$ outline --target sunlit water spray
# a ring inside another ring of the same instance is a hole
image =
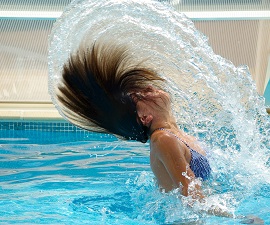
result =
[[[193,23],[184,15],[175,11],[168,5],[156,1],[140,0],[78,0],[69,5],[59,20],[55,23],[50,40],[49,55],[49,86],[52,99],[56,106],[60,104],[56,98],[57,87],[61,80],[62,65],[67,62],[71,53],[77,50],[81,42],[92,44],[96,40],[127,46],[131,55],[133,64],[142,63],[147,67],[156,70],[168,83],[166,89],[171,94],[173,101],[173,107],[179,126],[189,133],[198,137],[205,146],[208,152],[213,172],[213,178],[204,186],[209,195],[209,200],[233,212],[242,201],[253,195],[260,195],[260,190],[270,184],[270,140],[270,122],[265,109],[263,97],[259,96],[246,66],[236,67],[229,61],[214,53],[208,43],[208,39],[194,27]],[[190,214],[190,212],[178,198],[170,198],[173,193],[165,195],[157,191],[152,181],[153,177],[150,172],[150,176],[143,174],[137,179],[135,184],[127,181],[126,185],[131,189],[140,189],[131,196],[133,202],[143,192],[145,207],[140,216],[152,218],[163,212],[165,220],[172,221],[176,218],[196,218],[198,214]],[[151,189],[150,193],[147,188]]]

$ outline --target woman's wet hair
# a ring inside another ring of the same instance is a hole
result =
[[[95,44],[90,48],[81,46],[77,52],[71,55],[67,63],[63,66],[62,83],[59,87],[59,91],[57,97],[62,107],[62,112],[67,119],[72,123],[86,130],[111,133],[126,139],[144,142],[148,141],[148,131],[137,119],[136,105],[130,94],[144,89],[150,84],[157,82],[163,82],[162,78],[158,76],[155,72],[143,67],[131,65],[132,60],[128,52],[127,48],[114,45]]]

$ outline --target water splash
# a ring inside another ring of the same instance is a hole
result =
[[[229,61],[214,53],[208,42],[207,38],[195,28],[193,23],[185,15],[175,11],[168,4],[147,0],[78,0],[72,2],[64,12],[60,19],[54,25],[50,39],[49,56],[49,89],[53,101],[61,113],[58,100],[54,97],[60,82],[63,65],[67,60],[71,52],[75,52],[82,41],[92,43],[97,39],[115,44],[128,46],[130,53],[133,57],[133,63],[143,62],[145,66],[155,69],[168,82],[167,89],[171,94],[173,99],[173,107],[179,126],[191,134],[197,136],[207,146],[211,156],[210,159],[213,171],[213,179],[211,185],[212,195],[216,194],[217,199],[221,199],[225,189],[226,199],[235,199],[238,203],[260,189],[263,184],[270,185],[270,121],[264,106],[264,98],[258,95],[247,66],[236,67]]]

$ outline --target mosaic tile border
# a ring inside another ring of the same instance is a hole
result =
[[[84,132],[90,133],[90,132],[79,128],[67,122],[57,121],[52,122],[50,121],[4,121],[0,121],[0,130],[18,130],[35,131],[39,131],[58,132],[71,132],[82,133],[80,132],[86,133]]]
[[[81,141],[94,141],[94,142],[102,140],[103,141],[110,142],[116,140],[116,137],[110,134],[92,132],[79,128],[68,122],[64,121],[35,121],[12,121],[0,120],[0,148],[2,144],[10,144],[14,143],[29,144],[46,144],[65,143]]]

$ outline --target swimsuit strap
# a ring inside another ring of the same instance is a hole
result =
[[[174,133],[171,131],[165,128],[161,127],[162,128],[158,128],[153,131],[153,132],[157,130],[163,130],[173,135],[174,136],[183,143],[190,149],[192,149],[186,142]]]

